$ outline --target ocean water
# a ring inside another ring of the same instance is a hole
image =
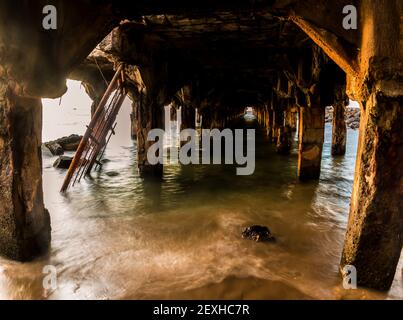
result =
[[[19,263],[0,258],[0,299],[149,299],[153,298],[214,299],[403,299],[402,256],[391,290],[385,294],[364,289],[343,290],[338,268],[347,221],[354,171],[358,131],[348,130],[347,153],[342,157],[331,157],[331,126],[326,124],[321,176],[318,182],[300,183],[297,178],[297,142],[295,136],[291,156],[279,156],[260,130],[256,131],[256,170],[252,176],[237,176],[233,165],[165,165],[163,182],[145,181],[138,177],[136,161],[136,143],[130,139],[130,102],[126,101],[118,117],[117,134],[112,138],[105,155],[108,161],[99,172],[77,184],[65,196],[58,193],[66,172],[52,167],[55,158],[43,148],[43,173],[45,204],[49,210],[52,222],[52,241],[50,254],[29,263]],[[62,100],[44,100],[43,142],[74,133],[82,134],[89,120],[91,102],[77,82],[69,81],[69,90]],[[278,240],[274,243],[257,243],[242,239],[241,230],[250,224],[267,225]],[[51,264],[57,269],[57,289],[43,289],[43,267]],[[244,122],[244,126],[253,128],[254,122]]]

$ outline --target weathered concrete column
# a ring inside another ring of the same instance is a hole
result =
[[[269,136],[270,134],[270,129],[271,131],[270,125],[271,127],[270,121],[271,123],[271,117],[269,107],[270,106],[266,105],[264,107],[264,127],[266,136]]]
[[[292,109],[288,109],[286,113],[286,123],[290,128],[290,130],[295,132],[297,128],[297,113]]]
[[[276,143],[278,142],[278,140],[279,132],[280,128],[284,126],[284,112],[282,109],[278,108],[274,108],[273,111],[273,117],[272,136],[272,141]]]
[[[352,265],[357,269],[358,284],[376,289],[387,290],[391,286],[402,249],[403,239],[403,124],[403,92],[401,91],[399,96],[387,96],[386,92],[374,91],[367,102],[365,108],[362,112],[359,146],[357,157],[356,171],[351,202],[348,226],[342,258],[341,266]]]
[[[270,121],[269,109],[267,105],[265,106],[264,107],[264,127],[266,135],[270,134],[269,133]]]
[[[196,110],[191,106],[182,106],[181,109],[181,123],[180,130],[192,129],[196,129]],[[185,141],[180,140],[180,145],[182,146],[186,144],[186,141]]]
[[[291,129],[289,125],[285,125],[280,127],[278,133],[278,138],[276,147],[277,149],[277,153],[285,155],[289,154],[291,149]]]
[[[203,108],[201,111],[202,121],[202,128],[205,129],[211,129],[212,127],[212,121],[211,110],[207,108]]]
[[[267,115],[265,106],[263,106],[262,109],[262,126],[264,130],[267,130]]]
[[[352,265],[356,268],[358,285],[382,290],[389,289],[393,281],[403,244],[403,87],[403,68],[402,64],[403,48],[399,47],[400,31],[400,16],[396,1],[381,1],[365,0],[362,12],[362,44],[360,61],[361,79],[350,77],[348,82],[349,92],[355,100],[365,101],[361,109],[360,132],[355,175],[347,230],[341,262],[341,267]]]
[[[266,130],[266,112],[265,107],[262,107],[262,125]]]
[[[181,120],[182,118],[181,125],[181,130],[188,129],[195,129],[195,125],[196,119],[195,109],[191,106],[182,106],[181,111]]]
[[[315,100],[310,107],[300,107],[299,128],[299,137],[298,160],[298,176],[300,180],[319,179],[324,138],[325,109],[320,106],[319,99],[318,97],[316,102]]]
[[[49,214],[44,207],[43,199],[42,178],[41,136],[42,128],[42,105],[40,99],[34,99],[22,98],[15,96],[9,87],[7,81],[0,80],[0,254],[10,258],[22,261],[29,260],[46,251],[50,243],[50,221]]]
[[[270,141],[272,138],[272,132],[274,124],[274,114],[273,110],[269,105],[267,112],[268,116],[267,123],[267,135]]]
[[[132,101],[132,111],[130,115],[131,131],[131,137],[133,140],[137,139],[138,121],[138,108],[139,102],[137,101]]]
[[[151,145],[155,143],[154,141],[147,141],[148,133],[153,129],[164,129],[163,116],[163,106],[158,102],[155,94],[150,94],[140,93],[139,103],[137,110],[137,152],[138,168],[140,176],[144,178],[150,177],[161,178],[163,173],[163,164],[157,164],[153,165],[148,162],[147,157],[147,152]]]
[[[212,112],[212,119],[211,126],[212,128],[223,129],[225,126],[225,116],[221,113],[219,108],[217,106]]]
[[[263,118],[262,115],[262,111],[260,107],[256,110],[258,110],[258,119],[259,125],[262,125],[262,121],[263,123],[262,118]]]
[[[82,81],[81,83],[90,99],[92,100],[91,109],[91,117],[94,114],[102,98],[105,91],[106,91],[106,87],[107,86],[103,85],[103,81],[101,84],[97,83],[97,85],[90,84],[90,83],[86,81]]]
[[[333,105],[333,113],[332,136],[332,155],[344,155],[346,151],[346,142],[347,128],[345,118],[345,109],[349,102],[348,98],[345,92],[345,86],[341,86],[336,89],[335,97]]]
[[[200,126],[202,121],[202,117],[200,111],[201,110],[197,108],[195,109],[196,115],[196,126]]]
[[[178,110],[177,110],[176,106],[171,106],[170,111],[170,120],[173,121],[177,121],[177,117],[178,119],[177,114]]]

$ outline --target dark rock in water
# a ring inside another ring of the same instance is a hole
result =
[[[63,137],[54,141],[57,143],[62,147],[64,151],[76,151],[82,138],[82,136],[74,134],[71,135],[67,137]]]
[[[262,242],[275,241],[275,239],[268,228],[264,226],[255,225],[248,227],[243,230],[242,234],[242,238],[252,240],[258,242]]]
[[[102,159],[101,159],[100,163],[101,161],[101,164],[105,164],[110,162],[112,160],[110,160],[106,158]]]
[[[71,163],[73,159],[72,157],[64,156],[59,156],[59,158],[54,162],[53,167],[61,169],[69,169]]]
[[[110,177],[114,177],[119,175],[119,172],[113,171],[109,171],[111,172],[106,172],[106,175]]]
[[[55,140],[44,143],[44,144],[50,151],[53,155],[63,155],[65,150],[66,151],[76,151],[82,138],[82,136],[74,134],[72,134],[72,135]]]
[[[49,142],[45,143],[45,145],[54,156],[59,156],[64,154],[64,151],[61,145],[54,141]]]

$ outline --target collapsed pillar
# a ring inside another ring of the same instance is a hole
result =
[[[333,105],[333,112],[332,135],[332,155],[344,155],[346,151],[346,142],[347,128],[345,118],[345,111],[349,101],[345,91],[345,86],[338,86],[336,89],[334,102]]]
[[[24,261],[29,260],[46,251],[50,243],[50,219],[48,211],[44,208],[42,182],[42,158],[41,153],[42,133],[42,105],[40,99],[23,98],[15,96],[5,80],[0,80],[0,218],[0,254],[15,260]]]
[[[319,97],[317,97],[315,102],[314,98],[311,107],[305,106],[300,108],[299,125],[299,137],[298,160],[298,176],[300,180],[304,180],[319,179],[320,175],[321,162],[324,137],[325,109],[320,106]]]

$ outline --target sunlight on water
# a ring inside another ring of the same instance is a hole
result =
[[[118,117],[118,131],[111,141],[105,156],[109,161],[104,166],[101,173],[93,173],[92,177],[75,186],[65,197],[58,193],[66,171],[53,169],[54,158],[44,148],[43,155],[45,203],[50,212],[52,221],[52,248],[49,255],[34,262],[23,264],[0,259],[0,298],[99,299],[138,298],[253,298],[298,299],[302,298],[335,299],[348,298],[403,299],[402,258],[392,288],[388,295],[362,290],[345,291],[341,286],[338,268],[346,225],[353,177],[358,131],[348,130],[347,156],[334,158],[330,156],[331,127],[327,125],[320,182],[300,184],[296,178],[297,166],[296,141],[291,156],[280,157],[261,134],[257,134],[256,170],[253,176],[235,176],[235,166],[187,166],[171,165],[164,168],[164,179],[162,183],[143,181],[138,176],[136,166],[136,145],[130,138],[129,115],[131,111],[130,102],[126,101]],[[61,101],[44,100],[44,141],[75,133],[83,134],[90,117],[90,101],[77,82],[68,81],[69,91]],[[277,243],[261,244],[243,240],[240,235],[242,228],[251,224],[266,224],[277,238]],[[58,267],[58,288],[54,291],[45,291],[42,286],[42,267],[49,264]]]

